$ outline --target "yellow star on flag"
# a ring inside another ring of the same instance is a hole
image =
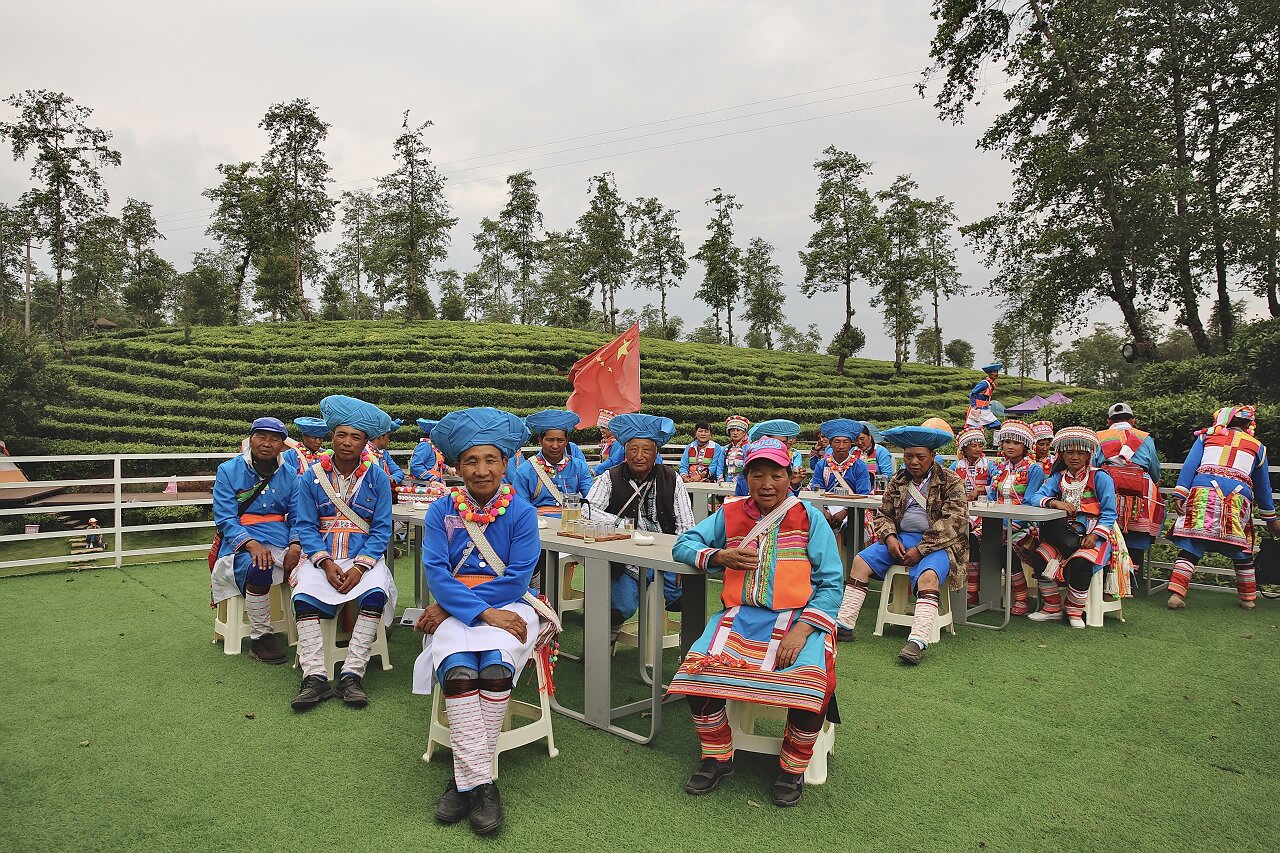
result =
[[[621,344],[616,354],[616,358],[620,359],[624,357],[628,354],[629,347],[631,342],[630,339],[624,339]]]

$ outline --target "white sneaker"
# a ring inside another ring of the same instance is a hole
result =
[[[1086,627],[1086,623],[1084,619],[1080,617],[1068,617],[1067,621],[1071,628],[1075,628],[1082,629]]]
[[[1063,611],[1054,612],[1043,610],[1039,610],[1028,614],[1027,618],[1032,621],[1039,622],[1059,621],[1063,616]]]

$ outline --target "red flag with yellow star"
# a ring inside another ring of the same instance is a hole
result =
[[[618,337],[575,363],[568,374],[574,388],[565,407],[579,416],[579,428],[596,425],[600,409],[606,409],[618,414],[639,412],[641,406],[639,326],[638,322]]]

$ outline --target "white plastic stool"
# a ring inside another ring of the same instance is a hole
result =
[[[215,645],[221,638],[224,643],[224,654],[237,655],[242,652],[242,641],[250,637],[250,626],[243,596],[238,595],[219,602],[215,610],[213,632]],[[273,633],[286,634],[290,645],[296,643],[296,628],[292,616],[292,609],[283,584],[272,584],[268,594],[271,611],[271,628]]]
[[[510,700],[493,759],[492,776],[495,781],[498,777],[498,755],[502,752],[535,742],[545,737],[549,756],[554,759],[560,753],[554,744],[551,712],[547,687],[547,675],[542,656],[535,652],[531,661],[535,668],[538,684],[539,701],[537,705],[525,701]],[[432,705],[427,746],[421,760],[429,763],[438,744],[448,749],[450,742],[450,731],[441,688],[437,683],[432,691]],[[527,724],[516,727],[511,726],[513,717],[530,720]]]
[[[648,598],[647,607],[650,618],[650,626],[655,629],[659,622],[659,614],[663,614],[662,629],[664,633],[662,649],[678,648],[680,643],[680,621],[672,618],[672,614],[665,611],[664,602],[660,592],[662,586],[660,582],[649,583],[646,594]],[[615,655],[619,645],[640,646],[645,668],[653,668],[651,645],[648,641],[648,630],[644,630],[638,621],[626,623],[619,632],[614,650]]]
[[[910,580],[907,568],[899,564],[890,567],[883,581],[874,632],[874,636],[883,636],[885,625],[896,625],[911,628],[914,622],[915,608],[910,601]],[[940,641],[941,631],[945,626],[954,637],[955,632],[948,591],[943,589],[939,591],[938,611],[928,642],[934,645]]]
[[[732,731],[734,749],[764,754],[781,754],[782,738],[755,734],[755,723],[761,720],[785,720],[788,709],[769,705],[732,700],[728,700],[726,710],[729,725]],[[835,725],[828,720],[824,720],[822,728],[815,743],[812,757],[803,777],[807,784],[818,785],[825,783],[828,773],[828,755],[834,754],[835,744]]]
[[[321,631],[327,677],[334,678],[337,667],[346,659],[351,635],[349,631],[339,631],[338,626],[346,606],[354,605],[354,601],[341,604],[334,619],[323,618],[319,620]],[[392,669],[386,635],[386,626],[380,617],[376,627],[376,633],[370,651],[370,660],[375,657],[380,658],[383,671]],[[294,668],[298,668],[300,664],[300,655],[295,657]],[[297,643],[296,626],[292,644]]]
[[[1122,608],[1122,598],[1117,598],[1112,601],[1106,600],[1104,594],[1104,577],[1106,569],[1093,573],[1087,594],[1085,614],[1087,627],[1103,627],[1105,614],[1114,612],[1121,623],[1125,621]]]
[[[564,554],[559,557],[560,590],[557,606],[557,612],[562,618],[565,612],[583,610],[585,605],[585,597],[583,592],[572,587],[574,570],[581,566],[580,559],[568,554]]]

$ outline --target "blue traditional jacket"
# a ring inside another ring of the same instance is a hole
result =
[[[318,477],[327,477],[337,493],[338,489],[337,469],[327,472],[314,466],[300,477],[295,506],[295,523],[304,552],[317,564],[325,558],[350,559],[360,564],[372,566],[385,557],[391,539],[393,499],[390,480],[380,466],[374,464],[367,467],[350,488],[351,494],[343,497],[354,512],[368,523],[370,531],[366,534],[338,510],[323,488]]]
[[[284,460],[284,454],[277,460],[278,466],[265,487],[249,506],[243,516],[238,515],[239,500],[249,495],[261,480],[253,466],[251,456],[247,452],[222,462],[217,469],[213,491],[213,517],[221,537],[219,557],[239,551],[250,539],[266,545],[282,548],[299,541],[292,510],[298,485],[297,470]]]
[[[512,485],[520,496],[536,507],[560,507],[542,482],[534,466],[546,464],[543,456],[540,452],[517,468],[512,476]],[[554,472],[549,477],[562,494],[577,494],[585,496],[589,493],[593,480],[587,463],[566,453]]]

